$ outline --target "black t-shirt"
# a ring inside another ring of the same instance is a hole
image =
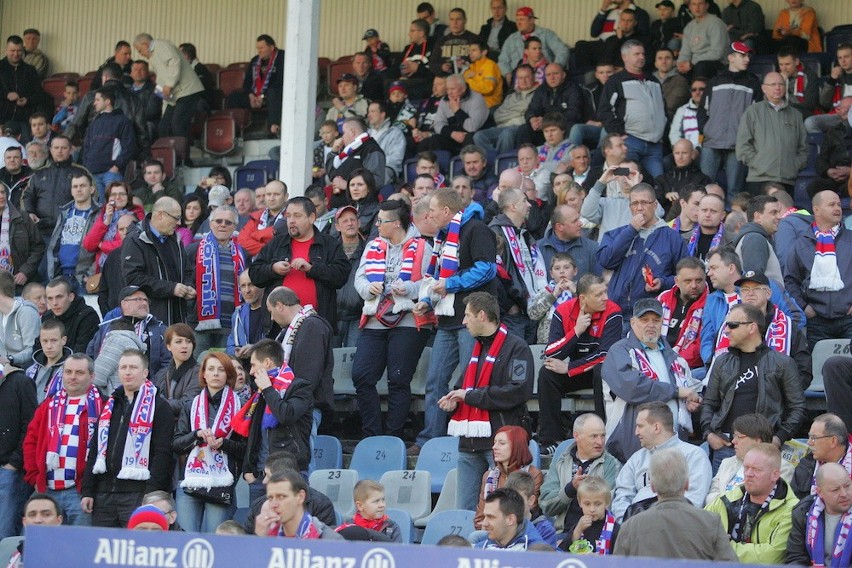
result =
[[[732,405],[723,425],[723,432],[733,433],[732,426],[735,419],[742,415],[755,413],[759,390],[758,383],[759,379],[757,368],[759,357],[757,352],[740,354],[740,372],[734,384],[735,391]]]
[[[697,243],[695,256],[701,260],[706,262],[706,258],[710,249],[711,244],[715,235],[716,234],[704,234],[703,232],[699,232],[698,242]]]
[[[248,341],[250,344],[254,344],[263,338],[262,327],[262,309],[249,309],[249,334]]]
[[[671,314],[666,338],[670,346],[674,346],[676,343],[680,333],[682,323],[691,304],[684,303],[678,294],[677,302]]]

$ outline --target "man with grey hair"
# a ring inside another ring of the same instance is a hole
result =
[[[134,39],[134,46],[144,58],[148,60],[151,74],[155,74],[157,78],[157,91],[161,92],[166,108],[159,124],[159,136],[188,136],[190,124],[198,104],[204,95],[204,88],[192,66],[181,54],[177,47],[169,41],[161,39],[155,40],[150,34],[141,33]]]
[[[240,188],[234,195],[234,206],[237,212],[238,216],[237,231],[241,230],[248,223],[250,216],[255,210],[255,194],[253,190],[249,188]]]
[[[43,143],[35,141],[30,141],[25,147],[28,159],[28,165],[31,170],[36,170],[42,168],[46,163],[49,155],[47,147]]]
[[[794,471],[790,484],[797,496],[802,498],[815,492],[814,473],[826,464],[833,463],[840,463],[847,471],[847,475],[852,476],[852,444],[850,444],[847,432],[848,426],[840,417],[831,413],[825,413],[815,418],[808,431],[807,442],[811,451],[800,460]]]
[[[654,188],[647,184],[641,183],[634,186],[629,193],[629,206],[632,216],[628,224],[605,233],[596,255],[601,268],[613,271],[609,284],[609,295],[620,307],[627,318],[632,312],[633,303],[643,298],[656,297],[661,291],[673,288],[677,262],[688,254],[686,243],[675,230],[657,216],[656,210],[659,205],[656,199]]]
[[[158,490],[144,494],[141,505],[152,505],[157,508],[165,515],[169,525],[169,531],[174,531],[183,532],[183,530],[177,522],[178,515],[176,509],[176,504],[175,500],[169,492]]]
[[[464,146],[473,142],[473,134],[482,128],[489,116],[489,110],[483,96],[477,92],[470,89],[461,74],[448,76],[446,81],[447,95],[439,102],[433,125],[433,130],[436,134],[427,138],[419,144],[418,151],[431,150],[448,150],[452,155],[456,155]]]
[[[696,507],[684,497],[689,485],[689,473],[687,461],[681,452],[672,447],[655,452],[650,459],[650,477],[651,487],[658,497],[657,503],[638,517],[631,517],[622,524],[613,554],[619,555],[738,562],[737,557],[721,524],[719,516]]]

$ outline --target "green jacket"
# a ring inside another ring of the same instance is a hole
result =
[[[807,165],[808,151],[806,140],[806,134],[801,113],[784,102],[782,108],[775,110],[767,100],[750,105],[743,115],[737,134],[736,157],[748,167],[747,181],[752,182],[777,181],[791,185],[795,183],[799,171]]]
[[[792,525],[792,512],[798,501],[788,483],[779,478],[779,486],[774,499],[770,502],[769,509],[758,521],[753,530],[751,543],[731,543],[741,563],[750,564],[784,564],[787,544]],[[705,510],[719,514],[725,531],[730,533],[730,529],[744,493],[743,486],[739,486],[722,495],[705,507]]]

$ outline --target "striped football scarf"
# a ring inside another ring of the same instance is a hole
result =
[[[365,276],[368,282],[384,284],[387,267],[386,259],[389,246],[387,241],[382,238],[376,238],[371,243],[365,258]],[[414,270],[414,264],[419,242],[418,238],[413,238],[402,244],[404,249],[401,267],[397,278],[405,283],[411,281]],[[410,311],[415,306],[409,298],[394,296],[395,306],[393,312]],[[382,295],[364,302],[363,314],[368,316],[375,315]]]
[[[816,239],[815,255],[812,268],[809,288],[821,291],[837,291],[842,290],[844,286],[837,263],[835,239],[839,231],[839,226],[832,227],[829,231],[824,232],[820,230],[815,222],[811,225]]]
[[[220,267],[219,250],[219,244],[211,231],[204,236],[198,246],[196,257],[196,289],[198,293],[196,300],[196,308],[198,320],[196,331],[204,331],[222,328],[221,321]],[[242,248],[237,245],[235,239],[231,238],[229,243],[230,251],[234,266],[233,275],[233,297],[235,310],[240,306],[240,292],[238,280],[246,265],[245,258]]]
[[[454,307],[455,294],[449,293],[440,298],[433,298],[431,290],[436,280],[449,278],[457,273],[459,264],[458,258],[459,238],[464,210],[455,213],[446,230],[441,230],[435,238],[432,254],[425,276],[422,280],[419,296],[421,300],[434,306],[435,315],[453,316],[455,312]]]
[[[808,513],[806,531],[806,540],[805,544],[812,561],[812,566],[819,567],[825,567],[825,520],[823,514],[826,505],[820,497],[816,497]],[[847,511],[842,516],[839,523],[831,558],[830,567],[848,567],[852,558],[852,546],[846,546],[852,524],[852,512]]]
[[[116,477],[119,479],[146,480],[150,479],[149,463],[150,445],[155,409],[157,389],[150,380],[146,380],[135,396],[134,407],[132,411],[121,462],[122,466]],[[97,449],[98,453],[93,470],[95,474],[107,473],[107,450],[111,418],[114,405],[114,396],[111,396],[101,412],[98,423]]]

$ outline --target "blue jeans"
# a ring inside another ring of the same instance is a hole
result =
[[[0,468],[0,516],[0,540],[7,537],[19,535],[21,530],[21,522],[25,502],[33,491],[32,487],[25,483],[21,471]]]
[[[221,523],[232,518],[235,510],[235,506],[227,506],[204,502],[200,499],[187,495],[179,486],[176,491],[176,509],[178,517],[178,522],[186,532],[200,532],[212,534]]]
[[[473,137],[474,143],[479,147],[485,150],[493,149],[499,154],[510,152],[515,148],[514,139],[519,126],[507,126],[503,127],[497,127],[481,130],[475,133]]]
[[[628,150],[628,154],[627,159],[641,164],[653,179],[648,181],[653,184],[652,180],[663,174],[662,157],[662,144],[659,142],[653,143],[642,140],[631,135],[627,135],[625,144]]]
[[[571,128],[568,139],[574,146],[584,145],[586,140],[592,143],[586,146],[591,150],[599,146],[606,133],[602,127],[588,124],[574,124]]]
[[[473,452],[460,451],[457,464],[458,476],[456,508],[461,509],[475,511],[479,502],[482,479],[483,474],[490,468],[494,466],[492,450]]]
[[[438,400],[449,392],[449,383],[452,378],[453,371],[460,362],[462,371],[466,368],[473,350],[474,340],[465,327],[454,329],[439,329],[435,336],[432,349],[425,392],[425,419],[424,429],[417,435],[416,444],[422,448],[427,441],[433,438],[447,435],[448,415],[438,407]]]
[[[46,494],[55,499],[59,504],[62,510],[63,521],[63,525],[86,526],[91,526],[91,514],[83,512],[81,505],[81,496],[77,491],[75,487],[63,490],[57,490],[47,489]]]
[[[723,162],[726,173],[726,198],[730,206],[730,198],[744,190],[746,167],[736,159],[735,149],[723,150],[703,147],[700,156],[700,167],[701,171],[715,182],[717,174]]]
[[[312,426],[309,440],[310,450],[310,456],[313,457],[318,433],[318,429],[322,420],[322,410],[315,407],[312,411]],[[312,458],[308,465],[308,474],[312,473],[313,469],[313,460]]]
[[[520,313],[515,314],[508,314],[503,317],[503,322],[507,327],[507,332],[523,339],[529,344],[535,344],[538,322],[531,320],[527,315]]]
[[[103,204],[105,201],[105,191],[107,186],[114,181],[122,181],[123,179],[122,173],[106,171],[98,174],[93,174],[93,180],[98,191],[99,200],[98,203]]]
[[[362,436],[367,437],[385,434],[389,436],[402,437],[404,428],[409,412],[411,400],[410,384],[422,353],[430,334],[427,330],[421,331],[414,327],[399,327],[390,329],[363,329],[360,335],[352,369],[352,377],[356,392],[356,398],[362,422]],[[388,407],[386,425],[383,431],[380,399],[376,385],[387,368],[388,386]]]

